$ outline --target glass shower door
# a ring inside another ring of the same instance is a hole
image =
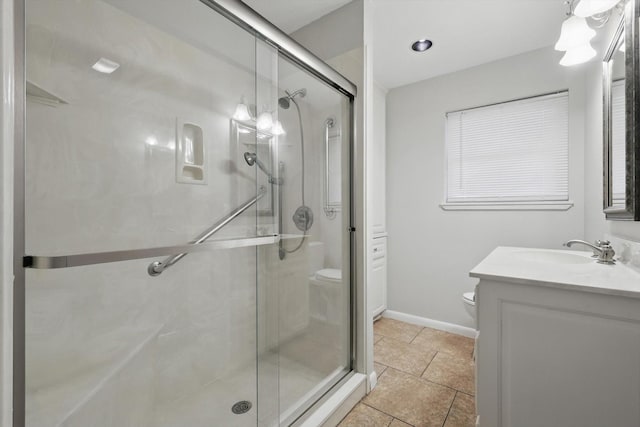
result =
[[[257,277],[259,273],[256,248],[275,242],[277,204],[273,187],[253,163],[265,148],[255,122],[261,107],[258,80],[260,54],[256,38],[198,1],[178,2],[146,0],[26,0],[27,74],[26,154],[26,254],[35,256],[26,272],[26,425],[30,427],[60,426],[137,427],[257,426],[260,409],[278,407],[276,394],[258,396]],[[209,243],[195,244],[210,231]]]
[[[278,425],[289,426],[351,370],[351,275],[350,268],[351,244],[350,221],[351,209],[350,178],[351,104],[349,98],[281,56],[277,60],[277,89],[271,92],[271,108],[281,128],[276,147],[277,159],[273,170],[277,171],[276,199],[280,240],[277,244],[258,247],[259,340],[259,396],[266,395],[277,384],[279,412]]]

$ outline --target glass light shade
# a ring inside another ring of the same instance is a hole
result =
[[[282,135],[286,133],[280,121],[278,120],[277,120],[271,130],[272,134],[277,136]]]
[[[596,31],[590,28],[587,23],[585,18],[575,16],[571,16],[563,22],[561,29],[560,37],[555,46],[555,49],[559,51],[567,51],[573,48],[587,44],[596,35]]]
[[[267,131],[271,129],[273,125],[273,118],[270,112],[263,112],[258,116],[256,124],[257,129],[263,131]]]
[[[596,52],[588,41],[587,43],[581,46],[574,47],[567,51],[560,61],[560,65],[565,66],[570,66],[577,65],[586,62],[596,56]]]
[[[236,107],[233,117],[236,120],[242,121],[246,121],[251,119],[251,116],[248,107],[243,103],[239,103]]]
[[[580,0],[576,6],[574,10],[574,14],[579,17],[583,17],[584,18],[608,11],[616,5],[621,0]]]

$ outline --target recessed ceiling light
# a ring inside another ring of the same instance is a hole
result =
[[[414,42],[411,47],[414,51],[418,52],[422,52],[427,50],[431,48],[433,44],[431,40],[425,39],[421,39]]]
[[[119,68],[120,64],[117,63],[106,58],[102,57],[92,66],[93,69],[99,72],[107,74],[111,74],[112,73]]]

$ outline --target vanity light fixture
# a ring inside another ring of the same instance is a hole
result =
[[[587,44],[595,37],[596,31],[589,27],[585,18],[571,15],[562,24],[560,37],[555,45],[555,49],[559,51],[567,51],[573,48]]]
[[[560,61],[560,65],[565,66],[571,66],[580,64],[586,62],[595,57],[597,52],[593,48],[589,42],[585,44],[580,46],[574,47],[566,51],[564,55]]]
[[[256,110],[251,106],[246,105],[243,96],[240,103],[237,104],[232,119],[243,122],[254,122],[257,130],[265,132],[269,135],[275,136],[284,135],[286,132],[283,127],[281,122],[278,120],[274,120],[273,114],[265,108],[263,112],[258,115],[257,120],[252,112]],[[242,133],[249,133],[250,131],[243,128],[239,131]],[[268,136],[263,134],[257,136]]]
[[[103,57],[102,57],[91,67],[96,71],[106,74],[110,74],[117,70],[121,65],[116,62]]]
[[[270,131],[274,124],[273,117],[271,113],[267,111],[263,111],[265,112],[260,113],[256,121],[256,126],[258,130],[263,131]]]
[[[418,52],[423,52],[429,49],[433,46],[433,42],[431,40],[425,39],[421,39],[414,42],[411,47],[412,50]]]
[[[272,134],[276,136],[278,136],[282,135],[286,133],[280,121],[278,120],[277,119],[271,130]]]
[[[621,0],[580,0],[576,6],[574,10],[574,15],[585,18],[588,17],[606,12],[610,10],[618,4]]]
[[[565,66],[577,65],[586,62],[595,57],[596,52],[591,45],[591,40],[596,36],[596,31],[589,26],[585,17],[577,16],[574,12],[574,7],[575,0],[567,0],[564,2],[568,5],[567,18],[563,23],[561,29],[560,37],[554,47],[559,51],[566,52],[560,61],[560,65]]]
[[[235,120],[242,121],[247,121],[251,119],[251,115],[249,111],[248,106],[242,102],[238,104],[237,104],[233,117]]]
[[[569,66],[587,62],[595,56],[596,52],[590,44],[591,39],[596,35],[596,31],[587,24],[587,18],[595,28],[602,28],[608,21],[611,15],[611,10],[617,6],[620,12],[621,0],[565,0],[565,3],[568,7],[567,18],[562,25],[560,37],[555,46],[555,50],[566,51],[565,55],[561,59],[560,64],[564,66]]]

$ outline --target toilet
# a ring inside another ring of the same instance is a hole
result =
[[[310,316],[314,319],[323,322],[341,325],[341,293],[343,288],[342,283],[342,272],[338,269],[324,267],[324,242],[310,242],[308,246],[309,266],[309,280],[310,284],[309,301]]]
[[[476,292],[468,292],[463,294],[463,300],[464,306],[466,311],[469,315],[474,321],[474,325],[476,321],[475,293]]]

